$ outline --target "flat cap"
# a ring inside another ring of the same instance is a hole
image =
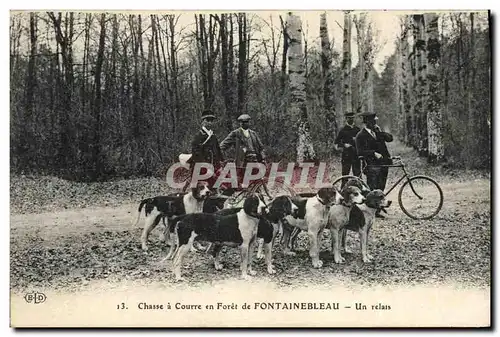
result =
[[[239,121],[247,121],[251,120],[251,119],[250,115],[246,114],[244,114],[240,115],[237,119]]]

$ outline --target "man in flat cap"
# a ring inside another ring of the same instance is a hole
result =
[[[235,161],[236,167],[244,167],[247,162],[262,162],[265,158],[265,154],[263,145],[257,133],[253,130],[249,129],[249,126],[251,118],[248,114],[243,114],[238,117],[240,127],[232,131],[221,143],[220,147],[223,152],[234,146],[235,152]]]
[[[378,118],[374,112],[367,112],[359,115],[363,117],[364,128],[356,135],[356,146],[358,156],[363,156],[368,166],[369,165],[387,165],[392,163],[391,157],[387,148],[386,142],[393,142],[393,136],[387,132],[383,132],[377,124]],[[388,167],[367,167],[366,171],[364,172],[367,178],[367,183],[370,189],[379,189],[384,191],[386,184],[388,173]],[[377,213],[377,217],[384,218],[378,211]]]
[[[238,180],[241,184],[247,163],[254,162],[260,163],[264,161],[265,157],[264,147],[257,133],[253,130],[249,129],[249,126],[251,118],[248,114],[242,114],[236,119],[240,122],[240,127],[230,132],[228,136],[221,142],[221,147],[222,151],[226,151],[233,147],[235,151],[235,165],[238,173]]]
[[[342,167],[342,175],[349,175],[352,167],[352,172],[354,176],[360,176],[361,172],[360,163],[356,150],[355,137],[361,129],[354,124],[355,114],[352,112],[347,112],[345,115],[346,121],[346,125],[341,128],[336,138],[334,144],[338,147],[336,148],[342,149],[341,163]],[[342,189],[347,182],[347,179],[343,179],[341,185]]]

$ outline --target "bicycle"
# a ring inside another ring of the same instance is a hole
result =
[[[391,157],[392,164],[384,165],[367,165],[363,157],[359,156],[362,165],[361,173],[364,172],[367,167],[388,167],[401,168],[403,172],[403,176],[398,179],[385,194],[387,196],[404,180],[406,180],[400,188],[398,195],[398,203],[402,211],[409,217],[416,220],[429,220],[436,216],[442,208],[444,199],[442,190],[439,184],[433,178],[423,175],[418,175],[410,176],[406,170],[406,166],[401,157],[397,156]],[[362,180],[362,173],[358,176],[351,175],[341,176],[334,181],[333,185],[345,179],[355,179],[359,180],[366,186],[368,185]],[[436,206],[430,213],[422,215],[416,214],[419,210],[426,211],[430,203],[436,202]],[[413,204],[417,201],[424,201],[424,206],[418,206]],[[407,192],[409,190],[413,192],[413,196]],[[425,187],[424,184],[430,184],[429,187]]]
[[[226,202],[229,207],[240,207],[245,198],[249,197],[251,195],[256,194],[272,199],[274,198],[274,194],[282,192],[295,196],[296,194],[293,188],[284,182],[277,182],[272,190],[268,186],[268,179],[269,167],[264,163],[266,166],[266,174],[263,178],[252,180],[249,182],[247,186],[243,186],[241,181],[238,181],[238,186],[235,188],[230,188],[225,190],[222,186],[217,189],[217,195],[224,195],[228,198]],[[187,170],[180,177],[182,182],[184,182],[184,187],[181,189],[184,194],[187,190],[191,181],[191,172]],[[228,164],[230,162],[224,162],[224,165]]]

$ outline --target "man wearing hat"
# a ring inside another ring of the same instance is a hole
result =
[[[346,121],[346,125],[341,128],[336,138],[334,143],[338,148],[342,149],[341,166],[342,164],[342,175],[349,175],[352,167],[353,175],[360,176],[361,171],[356,149],[355,138],[360,130],[354,123],[355,114],[353,112],[349,112],[345,114]],[[343,179],[341,184],[341,188],[343,188],[348,179]]]
[[[262,162],[265,158],[264,147],[257,133],[253,130],[249,129],[249,126],[251,118],[248,114],[242,114],[236,119],[240,122],[240,127],[230,132],[228,136],[222,141],[220,146],[222,151],[226,151],[234,146],[235,154],[235,163],[238,173],[238,179],[240,182],[244,174],[246,164],[250,162]]]
[[[215,170],[219,168],[223,160],[224,160],[220,145],[218,140],[212,129],[213,124],[216,118],[214,114],[209,109],[202,111],[202,117],[201,128],[195,135],[191,144],[192,152],[191,158],[187,161],[193,169],[195,163],[209,163],[213,165]],[[208,179],[211,187],[215,181],[211,181],[214,179]]]
[[[223,152],[234,146],[235,150],[235,161],[236,167],[244,167],[247,162],[262,162],[265,158],[264,147],[257,133],[253,130],[249,129],[249,125],[251,118],[248,114],[243,114],[238,117],[240,127],[232,131],[221,143],[220,147]]]
[[[367,112],[359,115],[363,117],[364,128],[356,135],[356,145],[358,156],[363,156],[368,166],[369,165],[387,165],[392,163],[391,157],[387,148],[386,142],[393,142],[393,137],[390,133],[383,132],[377,124],[378,118],[374,112]],[[388,173],[388,167],[367,167],[364,173],[367,178],[367,183],[370,189],[380,189],[384,191],[386,184]],[[377,217],[383,218],[383,216],[377,212]]]

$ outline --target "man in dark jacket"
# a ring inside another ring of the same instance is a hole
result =
[[[373,165],[385,165],[392,164],[392,160],[386,145],[386,142],[392,142],[394,137],[390,134],[382,131],[376,122],[378,118],[374,112],[368,112],[360,115],[363,117],[364,128],[356,135],[356,145],[358,156],[363,156],[368,166]],[[370,189],[380,189],[384,191],[386,184],[388,173],[388,167],[367,167],[364,173],[367,178],[367,183]],[[382,214],[377,214],[377,217],[383,218]]]
[[[214,114],[209,110],[205,110],[202,114],[201,128],[195,134],[191,144],[192,156],[187,162],[191,165],[191,169],[193,169],[196,163],[208,163],[213,165],[215,172],[219,169],[224,159],[217,136],[214,133],[212,129],[213,124],[216,118]],[[215,176],[207,180],[211,188],[216,180]],[[206,173],[203,169],[201,173],[202,174]]]
[[[336,138],[334,143],[338,148],[343,149],[342,154],[341,160],[342,170],[342,175],[349,175],[352,167],[352,172],[354,176],[360,176],[361,172],[360,165],[356,149],[355,138],[360,130],[361,129],[354,124],[355,115],[352,111],[345,114],[346,121],[346,125],[341,128]],[[343,188],[348,179],[343,179],[342,181],[341,188]]]
[[[262,163],[264,161],[265,157],[264,147],[257,133],[249,128],[251,117],[247,114],[242,114],[237,118],[240,124],[239,128],[232,131],[229,134],[221,143],[221,150],[226,151],[233,147],[235,152],[235,162],[239,183],[240,185],[245,174],[245,170],[247,163],[254,162]]]
[[[238,117],[238,121],[240,122],[240,127],[232,131],[221,143],[220,147],[222,151],[226,151],[230,148],[234,146],[235,152],[235,161],[236,167],[244,167],[247,162],[262,162],[265,158],[265,154],[263,145],[257,133],[253,130],[249,129],[249,124],[251,117],[247,114],[243,114]]]

